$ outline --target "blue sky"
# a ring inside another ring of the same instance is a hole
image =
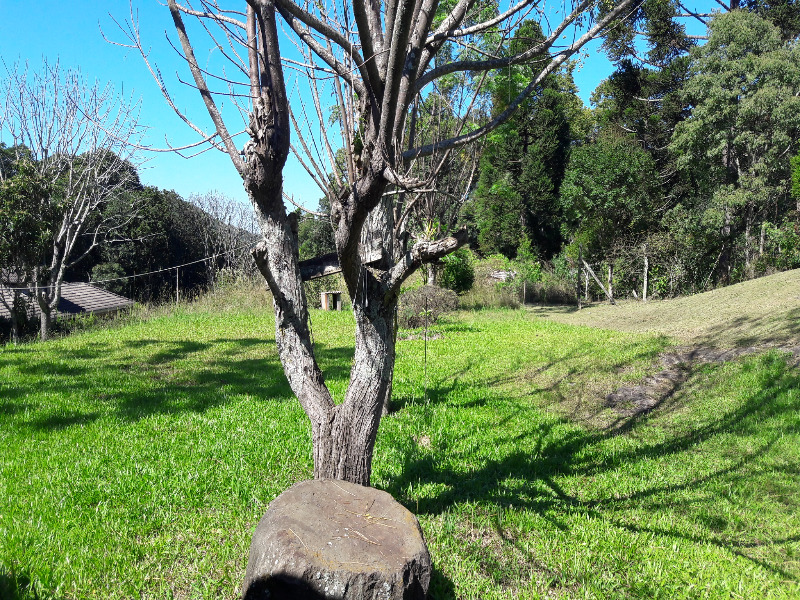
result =
[[[20,0],[0,0],[0,55],[4,64],[0,66],[0,77],[18,61],[28,61],[34,69],[39,66],[43,58],[60,61],[62,67],[81,70],[86,79],[112,83],[118,93],[141,102],[140,123],[148,126],[147,141],[152,146],[165,147],[165,136],[174,147],[196,142],[198,137],[167,106],[138,52],[111,45],[104,40],[100,28],[112,39],[124,40],[110,15],[122,22],[128,20],[130,13],[128,0],[73,0],[69,2],[46,0],[31,2]],[[148,153],[140,172],[143,183],[177,191],[184,197],[216,189],[236,199],[246,200],[240,179],[226,155],[211,151],[193,158],[185,159],[170,153]],[[173,39],[172,24],[168,9],[157,0],[136,0],[135,4],[145,44],[162,73],[178,106],[192,116],[205,128],[211,127],[195,90],[180,84],[175,78],[179,70],[188,78],[176,53],[166,42],[165,33],[169,28]],[[582,67],[574,73],[580,95],[586,105],[593,88],[611,73],[612,66],[599,50],[599,43],[595,42],[586,48]],[[285,170],[285,190],[308,207],[315,207],[321,194],[296,161],[292,157]],[[204,58],[198,50],[198,61],[214,60],[213,56]]]

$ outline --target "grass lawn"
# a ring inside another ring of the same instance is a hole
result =
[[[686,344],[720,347],[738,347],[756,345],[800,346],[800,268],[751,280],[699,294],[644,303],[631,300],[619,302],[616,306],[601,302],[579,311],[574,307],[556,306],[544,306],[530,309],[538,316],[569,324],[584,325],[641,333],[654,333],[667,335]]]
[[[602,400],[607,393],[656,369],[652,360],[670,343],[663,337],[572,326],[536,318],[524,311],[461,312],[437,328],[442,337],[428,342],[427,387],[423,379],[423,340],[400,341],[394,392],[396,411],[382,422],[374,460],[373,485],[388,491],[418,515],[436,565],[430,598],[799,598],[800,586],[800,375],[776,352],[698,369],[675,395],[649,415],[632,420],[608,419]],[[0,598],[237,598],[253,530],[271,500],[294,482],[311,477],[310,427],[283,376],[274,345],[273,320],[269,310],[212,311],[199,307],[119,327],[83,333],[44,344],[0,348]],[[312,313],[316,347],[335,397],[343,398],[352,352],[352,317],[346,313]],[[603,428],[583,419],[578,423],[557,406],[578,406],[615,426]]]

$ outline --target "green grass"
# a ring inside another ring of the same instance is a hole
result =
[[[436,328],[443,337],[428,342],[428,382],[423,381],[423,340],[400,341],[394,391],[395,412],[382,422],[374,461],[373,485],[387,490],[419,516],[435,563],[431,598],[800,598],[800,375],[776,352],[696,371],[682,389],[648,416],[624,421],[601,404],[606,393],[651,371],[654,357],[668,345],[666,338],[570,326],[533,318],[519,310],[460,313]],[[274,347],[273,320],[268,310],[210,311],[202,306],[106,330],[90,331],[50,343],[0,348],[0,598],[235,598],[244,573],[250,536],[270,501],[293,483],[311,476],[310,426],[286,384]],[[343,397],[352,354],[352,317],[346,313],[312,313],[316,348],[335,396]],[[577,421],[564,409],[598,418]]]
[[[757,345],[800,346],[800,269],[795,269],[721,288],[700,294],[644,303],[630,300],[613,305],[606,303],[594,304],[580,311],[571,306],[544,306],[531,309],[538,316],[567,324],[584,325],[640,333],[651,333],[667,335],[687,344],[720,347],[739,347]]]

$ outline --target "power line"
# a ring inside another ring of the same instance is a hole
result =
[[[115,278],[85,282],[91,284],[96,284],[107,283],[132,279],[139,277],[143,277],[155,274],[179,269],[185,267],[215,259],[219,257],[251,246],[251,244],[247,244],[216,254],[179,265],[159,269],[144,273],[123,276]],[[57,286],[45,286],[28,287],[7,287],[3,286],[2,289],[14,291],[30,291],[33,289],[51,289]]]

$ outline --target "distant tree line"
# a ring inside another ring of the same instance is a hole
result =
[[[539,259],[550,260],[559,255],[576,264],[579,250],[587,261],[610,270],[618,293],[637,292],[648,275],[650,292],[665,296],[698,291],[778,270],[800,267],[800,154],[800,49],[797,44],[800,11],[795,3],[750,3],[747,7],[708,18],[708,40],[700,46],[668,18],[675,15],[673,3],[653,0],[630,27],[650,31],[648,55],[642,56],[624,42],[633,38],[606,39],[606,47],[616,60],[616,71],[594,91],[592,111],[581,108],[569,69],[550,77],[543,85],[545,91],[490,137],[481,157],[478,183],[462,215],[475,227],[478,253],[517,257],[522,249],[532,249]],[[492,99],[493,112],[503,110],[504,88],[515,85],[513,72],[497,76]]]
[[[224,272],[243,273],[250,268],[251,260],[247,252],[256,241],[250,208],[215,191],[185,200],[175,192],[141,184],[135,166],[125,162],[124,181],[87,216],[84,231],[95,231],[101,223],[116,222],[114,236],[96,245],[91,235],[78,235],[71,255],[81,260],[71,261],[64,271],[63,282],[97,282],[102,287],[140,302],[156,302],[175,298],[177,285],[183,297],[190,297],[214,284]],[[55,233],[65,217],[66,199],[58,194],[47,195],[25,148],[0,146],[0,159],[3,175],[0,185],[0,259],[2,263],[2,283],[8,287],[33,289],[47,284],[47,278],[35,279],[52,252]],[[18,322],[4,324],[9,334],[19,337],[31,328],[31,292],[20,295]],[[25,267],[31,267],[32,274],[25,274]],[[171,267],[188,264],[177,271]]]

